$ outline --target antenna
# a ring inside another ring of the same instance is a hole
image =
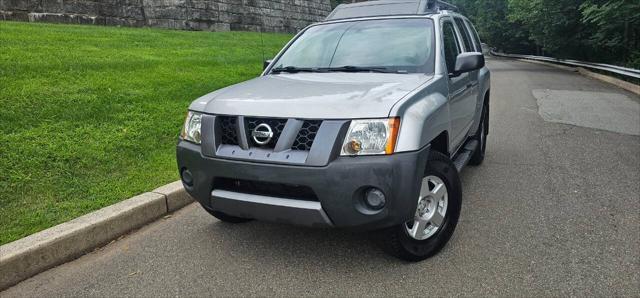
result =
[[[259,29],[261,44],[262,50],[261,48],[262,54],[262,59],[261,63],[264,63],[265,59],[265,48],[264,43],[262,30],[262,26],[260,26]]]

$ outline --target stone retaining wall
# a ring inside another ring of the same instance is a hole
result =
[[[241,31],[296,32],[311,23],[324,19],[331,11],[329,0],[93,0],[0,0],[0,20],[15,20],[19,21],[87,24],[141,27],[145,26],[174,29],[220,31],[237,30]]]

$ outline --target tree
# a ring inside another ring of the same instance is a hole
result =
[[[586,32],[581,21],[582,16],[579,9],[584,0],[508,0],[509,12],[507,17],[512,21],[517,22],[521,22],[528,31],[530,39],[546,53],[559,58],[587,59],[586,53],[582,50],[584,49]]]
[[[520,22],[507,19],[508,9],[508,4],[506,0],[457,0],[451,2],[459,7],[461,13],[469,17],[472,22],[475,26],[483,42],[486,43],[500,51],[515,53],[530,53],[535,50],[535,44],[529,38],[529,34],[527,30]]]
[[[583,3],[580,8],[582,15],[582,22],[590,27],[592,33],[587,40],[589,47],[594,49],[594,54],[603,57],[605,61],[607,60],[619,63],[627,63],[630,67],[640,68],[640,1],[628,1],[624,0],[608,1],[600,1],[593,0]]]
[[[477,29],[482,41],[499,50],[510,53],[531,54],[542,54],[555,57],[617,64],[640,68],[640,0],[449,0],[449,2],[458,6],[461,13],[469,17]],[[332,0],[332,5],[354,2],[354,0]]]
[[[640,1],[634,0],[452,0],[475,24],[483,41],[496,48],[513,53],[542,54],[559,58],[571,58],[581,60],[627,65],[636,68],[640,67]]]

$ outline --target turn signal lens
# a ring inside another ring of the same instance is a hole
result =
[[[389,121],[389,132],[390,130],[389,138],[386,145],[385,152],[388,156],[389,155],[394,153],[397,140],[397,138],[400,126],[400,119],[398,118],[391,118],[387,121]]]

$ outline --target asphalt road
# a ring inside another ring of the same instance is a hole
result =
[[[622,95],[637,104],[638,97],[614,87],[572,72],[542,65],[506,60],[490,60],[489,66],[493,73],[491,131],[485,164],[477,168],[467,167],[462,174],[464,199],[461,220],[453,238],[440,255],[420,263],[406,263],[383,254],[366,235],[332,230],[316,230],[257,222],[235,225],[218,222],[194,204],[84,257],[35,276],[0,294],[4,298],[19,296],[43,297],[56,296],[361,296],[365,295],[392,296],[640,296],[640,136],[546,121],[538,113],[538,106],[532,90],[560,90]]]

